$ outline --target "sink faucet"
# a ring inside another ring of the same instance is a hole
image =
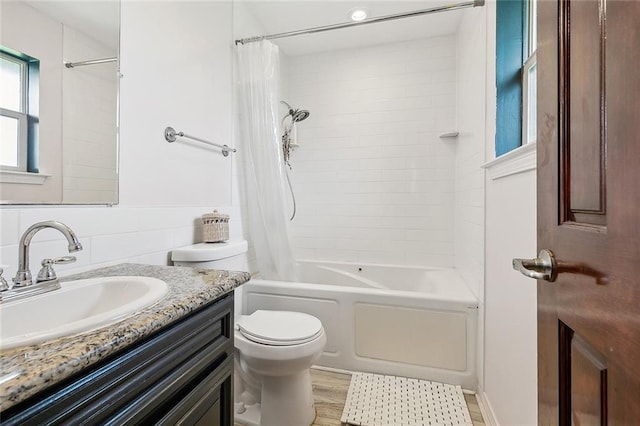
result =
[[[18,268],[16,275],[13,279],[13,288],[26,287],[32,285],[32,276],[29,267],[29,253],[30,243],[35,234],[41,230],[47,228],[52,228],[58,230],[64,235],[68,242],[68,250],[70,253],[82,250],[82,246],[74,232],[66,225],[57,221],[43,221],[30,226],[24,233],[21,238],[19,244],[19,261]]]

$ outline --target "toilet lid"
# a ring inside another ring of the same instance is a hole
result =
[[[316,317],[306,314],[298,312],[282,311],[272,311],[258,310],[252,314],[238,319],[236,326],[243,336],[252,341],[263,344],[279,346],[295,345],[309,342],[317,338],[322,332],[322,324]]]

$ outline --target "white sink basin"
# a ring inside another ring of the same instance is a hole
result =
[[[141,310],[162,298],[169,290],[165,282],[155,278],[131,276],[86,279],[61,283],[61,289],[19,300],[3,303],[0,307],[0,350],[37,343],[59,337],[90,331],[116,322]]]

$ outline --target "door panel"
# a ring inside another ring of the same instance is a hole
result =
[[[561,393],[572,396],[563,403],[569,404],[565,413],[570,414],[570,418],[565,419],[567,424],[584,425],[595,425],[606,424],[607,414],[607,373],[606,360],[591,347],[584,339],[574,334],[570,328],[561,323],[559,327],[567,329],[561,331],[560,352],[566,351],[567,356],[562,359],[569,365],[562,365],[559,370],[569,373],[566,377],[566,385],[570,387],[564,390],[561,385]]]
[[[554,283],[539,281],[538,286],[539,424],[638,424],[640,413],[640,71],[640,1],[602,0],[556,0],[538,2],[538,247],[554,251],[558,264],[558,277]]]
[[[565,182],[562,198],[565,209],[562,222],[569,221],[603,225],[606,221],[604,215],[605,206],[604,155],[606,151],[606,139],[603,110],[605,65],[603,56],[605,31],[603,13],[604,5],[602,1],[589,1],[563,2],[562,25],[563,35],[561,48],[562,58],[560,65],[560,85],[565,95],[561,104],[562,116],[566,117],[560,143],[563,148],[563,159],[560,172]],[[570,123],[581,123],[581,125],[570,125]]]

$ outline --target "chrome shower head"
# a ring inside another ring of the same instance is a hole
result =
[[[293,122],[300,122],[306,119],[310,116],[310,112],[307,110],[295,110],[292,115],[292,118]]]
[[[292,123],[299,122],[300,122],[306,119],[310,116],[310,112],[308,110],[304,110],[294,109],[291,105],[284,101],[280,101],[289,108],[288,115],[284,117],[291,116],[292,122]]]

